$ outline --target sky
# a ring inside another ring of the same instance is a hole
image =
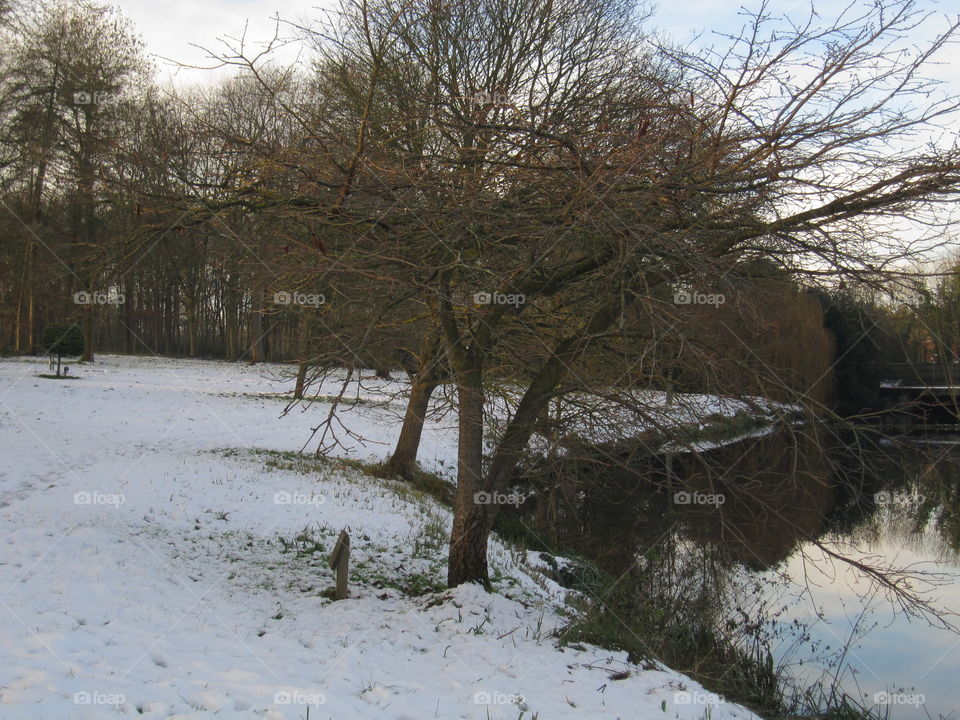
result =
[[[218,64],[209,51],[225,51],[227,38],[234,46],[244,36],[248,51],[270,40],[277,34],[289,38],[297,34],[291,23],[311,25],[323,17],[324,7],[333,7],[338,0],[168,0],[113,0],[125,15],[132,20],[154,62],[161,85],[187,86],[201,84],[233,72],[233,68],[199,70],[182,65],[214,69]],[[739,2],[728,0],[649,0],[657,3],[647,24],[677,43],[694,47],[726,48],[730,42],[724,35],[737,34],[747,20],[745,9],[756,10],[762,0]],[[929,16],[910,36],[910,42],[921,46],[941,32],[960,14],[960,0],[916,0],[916,8]],[[941,49],[939,64],[926,68],[926,76],[943,82],[942,91],[960,96],[960,46],[959,42]],[[767,0],[767,13],[777,18],[788,17],[799,24],[809,16],[811,0]],[[812,0],[826,23],[847,6],[850,0]],[[289,43],[273,56],[284,65],[297,61],[302,55],[302,45]],[[911,238],[924,237],[924,227],[917,225],[904,228],[902,232]],[[953,142],[958,134],[948,129],[937,138],[938,142]],[[946,250],[936,250],[926,258],[935,265]],[[869,0],[852,0],[862,4]]]
[[[224,50],[222,39],[246,37],[252,44],[268,42],[277,31],[286,36],[293,34],[290,26],[276,21],[278,15],[285,20],[297,22],[309,17],[319,17],[318,2],[266,0],[120,0],[116,4],[133,22],[156,66],[160,80],[171,80],[179,84],[201,82],[211,73],[179,67],[176,63],[205,68],[215,67],[216,63],[210,57],[209,50]],[[289,49],[283,54],[285,60],[294,60],[297,54]]]
[[[171,79],[178,84],[202,81],[209,74],[176,67],[162,58],[169,58],[182,63],[209,67],[213,64],[207,53],[198,47],[221,48],[216,38],[228,36],[239,39],[244,33],[250,42],[263,42],[271,39],[278,28],[275,17],[294,22],[320,17],[323,6],[329,7],[334,0],[160,0],[119,0],[118,6],[132,20],[146,44],[148,52],[154,55],[161,79]],[[660,0],[650,23],[678,41],[705,44],[713,41],[720,46],[725,42],[716,33],[736,32],[744,21],[741,12],[743,7],[756,8],[760,2],[737,3],[726,0]],[[957,0],[918,0],[918,7],[934,15],[916,34],[919,41],[946,25],[948,16],[957,16],[960,10]],[[960,94],[960,46],[953,46],[944,52],[944,63],[932,73]],[[803,18],[809,12],[810,0],[770,0],[769,9],[772,14]],[[816,5],[829,13],[847,4],[845,0],[817,0]],[[279,56],[286,60],[295,60],[297,51],[290,46]],[[282,24],[278,27],[283,36],[293,32],[289,25]]]

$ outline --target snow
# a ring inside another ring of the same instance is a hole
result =
[[[0,717],[4,720],[137,717],[199,720],[209,718],[357,718],[608,718],[753,718],[752,713],[708,693],[696,683],[667,669],[644,670],[628,662],[625,654],[588,646],[559,648],[554,633],[568,621],[563,589],[546,576],[546,562],[493,540],[489,551],[498,593],[470,585],[442,590],[450,510],[399,482],[376,480],[343,463],[306,461],[294,456],[330,406],[317,402],[281,417],[289,368],[103,355],[95,365],[73,366],[74,380],[38,379],[47,362],[33,358],[0,360],[0,652]],[[378,401],[346,409],[343,420],[368,443],[345,436],[341,456],[382,460],[390,451],[402,411],[402,382],[366,380],[350,391]],[[427,423],[421,457],[427,467],[450,475],[456,459],[454,423],[447,414]],[[351,598],[334,602],[326,594],[334,579],[326,562],[336,536],[345,527],[351,534]],[[401,591],[419,585],[438,588],[417,596]],[[340,390],[334,378],[321,394]]]
[[[782,422],[797,423],[802,407],[758,397],[735,398],[693,393],[668,393],[655,390],[641,390],[605,395],[570,394],[564,398],[558,411],[555,405],[550,408],[552,438],[536,433],[530,440],[530,451],[542,455],[565,455],[570,446],[585,443],[599,445],[621,443],[625,439],[642,437],[645,433],[675,430],[681,425],[687,433],[715,429],[726,420],[745,418],[758,427],[747,432],[733,434],[722,439],[679,442],[666,442],[659,448],[660,452],[700,452],[772,433]],[[504,418],[509,412],[498,412],[493,417]]]

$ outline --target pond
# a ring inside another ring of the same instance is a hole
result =
[[[680,453],[656,460],[622,447],[565,458],[541,482],[537,527],[550,529],[552,540],[577,551],[615,579],[656,602],[663,623],[686,627],[705,622],[763,663],[779,667],[790,682],[809,691],[805,712],[814,715],[825,693],[843,694],[893,720],[960,717],[960,635],[950,630],[960,608],[960,451],[957,437],[932,443],[891,442],[809,427],[754,438],[697,455]]]

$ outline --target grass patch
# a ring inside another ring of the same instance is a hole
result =
[[[416,558],[433,558],[444,549],[448,542],[449,535],[446,520],[438,515],[431,515],[425,524],[420,528],[420,532],[413,538],[413,547],[412,556]]]
[[[392,575],[380,572],[375,572],[366,577],[366,581],[378,588],[389,588],[394,589],[408,597],[417,597],[427,594],[443,591],[447,589],[446,582],[435,573],[419,571],[408,573],[402,573],[398,575]]]
[[[336,479],[362,484],[365,478],[376,478],[379,485],[415,507],[423,521],[408,538],[391,550],[386,547],[371,547],[362,543],[370,539],[362,534],[353,539],[350,566],[350,585],[393,589],[406,596],[414,597],[445,590],[446,548],[449,541],[448,519],[432,500],[446,497],[441,490],[450,484],[438,476],[423,472],[413,484],[387,476],[382,465],[357,460],[308,456],[292,451],[225,449],[217,452],[230,457],[252,456],[263,462],[265,468],[309,474],[325,480],[340,471]],[[333,528],[315,523],[290,536],[277,536],[281,554],[292,555],[299,564],[322,568],[326,576],[326,563],[337,533]],[[333,600],[334,588],[330,587],[319,594]]]
[[[294,553],[297,558],[313,558],[317,555],[325,552],[327,547],[324,541],[326,537],[335,533],[332,529],[318,524],[315,529],[308,526],[289,539],[279,535],[277,539],[282,548],[281,553]]]
[[[726,416],[719,414],[714,414],[705,418],[702,426],[679,426],[675,432],[677,440],[681,442],[720,442],[734,439],[768,426],[770,421],[746,411],[741,411],[732,416]]]
[[[411,480],[407,481],[400,479],[390,471],[385,463],[365,463],[361,461],[350,460],[345,462],[353,463],[353,466],[365,473],[379,479],[390,480],[412,488],[432,498],[445,507],[452,508],[455,495],[455,485],[449,480],[438,474],[425,471],[418,465]]]

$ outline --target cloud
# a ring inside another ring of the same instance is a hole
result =
[[[275,18],[279,14],[282,19],[293,21],[319,15],[322,3],[300,0],[293,3],[267,2],[256,0],[205,0],[201,3],[189,0],[120,0],[120,10],[133,21],[157,67],[160,79],[182,83],[200,81],[211,74],[209,70],[195,70],[178,67],[175,63],[208,68],[217,64],[206,50],[223,51],[227,47],[217,38],[245,38],[248,49],[260,48],[273,37],[278,29]],[[277,54],[278,59],[291,61],[297,56],[294,48],[286,47]],[[291,36],[292,28],[281,23],[279,30],[281,36]]]

